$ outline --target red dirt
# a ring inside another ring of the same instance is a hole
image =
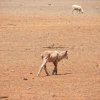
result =
[[[77,2],[74,0],[43,0],[43,2],[39,0],[1,0],[0,3],[0,61],[0,100],[58,100],[99,100],[100,98],[100,40],[100,0],[77,0]],[[46,76],[45,72],[43,71],[40,77],[36,76],[40,66],[42,62],[41,57],[41,53],[46,50],[68,50],[69,60],[64,60],[59,63],[58,68],[58,75],[51,75],[53,68],[54,68],[53,64],[48,64],[47,66],[50,76]],[[71,5],[77,3],[81,5],[84,9],[85,14],[80,14],[72,15],[71,10],[72,12]],[[57,47],[65,47],[63,48],[50,49],[48,48],[42,48],[47,46],[51,46],[53,44]]]

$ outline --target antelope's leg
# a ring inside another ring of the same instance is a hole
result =
[[[80,14],[80,12],[82,11],[78,10],[78,14]]]
[[[74,14],[74,8],[72,11],[72,14]]]
[[[54,69],[52,73],[54,76],[54,74],[57,75],[57,62],[55,61],[54,63],[53,61],[54,67],[55,65]]]
[[[46,65],[44,67],[45,73],[46,71],[47,76],[49,76],[49,74],[47,70]]]
[[[40,67],[39,71],[38,72],[37,76],[39,76],[43,68],[46,66],[47,60],[44,60],[41,66]]]

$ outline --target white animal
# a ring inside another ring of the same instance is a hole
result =
[[[84,12],[81,6],[77,5],[72,5],[72,10],[73,8],[72,12],[73,14],[75,10],[76,11],[79,13],[83,13]]]
[[[53,76],[55,73],[57,76],[57,66],[58,62],[65,58],[68,59],[68,55],[67,51],[58,51],[60,52],[56,51],[45,51],[45,53],[44,51],[42,55],[41,55],[43,62],[41,66],[40,67],[39,72],[38,70],[38,75],[36,76],[39,76],[43,68],[44,68],[45,71],[48,76],[49,74],[47,70],[46,67],[47,62],[52,62],[54,65],[55,66],[53,72],[52,71]]]

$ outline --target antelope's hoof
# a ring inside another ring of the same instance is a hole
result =
[[[47,74],[47,76],[50,76],[50,74]]]

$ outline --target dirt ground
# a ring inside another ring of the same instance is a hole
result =
[[[100,0],[0,0],[0,100],[100,100]],[[59,62],[58,69],[58,75],[53,75],[51,74],[54,67],[53,64],[49,63],[47,65],[48,70],[51,76],[47,76],[43,70],[40,77],[36,76],[40,66],[42,62],[41,57],[41,53],[46,50],[68,50],[68,55],[69,59],[67,61],[66,59]],[[84,10],[84,14],[79,14],[73,15],[71,5],[73,4],[77,4],[82,5]],[[60,48],[45,48],[53,45]]]

